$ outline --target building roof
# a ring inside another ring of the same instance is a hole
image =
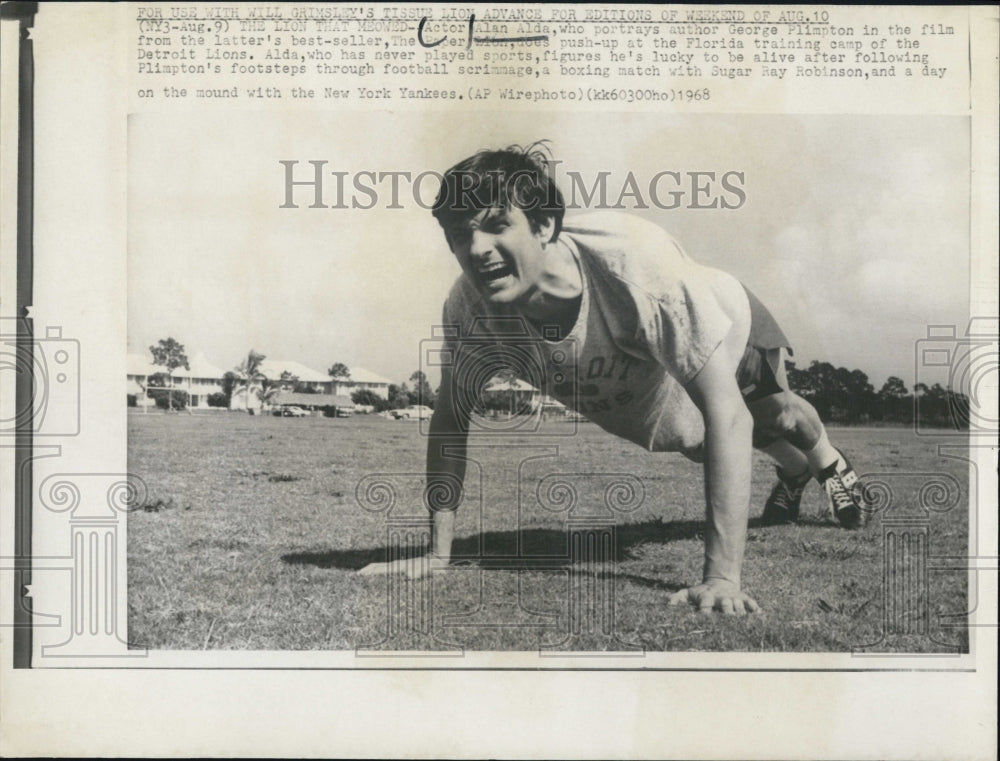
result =
[[[207,360],[202,353],[198,352],[189,358],[189,370],[181,367],[174,370],[172,374],[174,378],[197,378],[220,379],[224,376],[225,372]],[[152,359],[149,355],[133,354],[128,354],[126,360],[128,375],[139,376],[147,376],[162,372],[166,372],[166,368],[153,364]]]
[[[511,391],[532,392],[536,390],[534,387],[520,379],[505,380],[499,377],[494,377],[485,386],[484,391],[490,392],[505,391]]]
[[[146,376],[163,370],[151,364],[151,360],[147,357],[143,355],[133,354],[128,354],[126,359],[127,367],[127,374],[137,376]]]
[[[354,367],[350,369],[350,378],[345,380],[359,383],[388,385],[392,382],[362,367]],[[342,383],[345,379],[336,379]]]
[[[288,372],[295,376],[298,381],[311,383],[327,383],[331,380],[328,374],[317,371],[302,364],[291,360],[279,360],[265,359],[261,362],[260,370],[266,377],[272,380],[279,380],[283,372]]]
[[[198,352],[189,359],[190,370],[182,370],[185,377],[221,379],[224,375],[226,371],[209,362],[202,352]]]

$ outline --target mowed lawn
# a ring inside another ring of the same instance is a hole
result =
[[[241,413],[149,414],[129,413],[129,472],[145,481],[147,492],[128,517],[129,638],[134,646],[155,649],[363,649],[783,651],[847,652],[868,646],[874,651],[967,652],[968,638],[963,615],[970,607],[966,574],[954,560],[936,571],[934,558],[968,555],[968,464],[937,453],[943,438],[916,436],[911,430],[878,428],[841,429],[830,433],[863,473],[876,473],[893,501],[862,532],[843,531],[825,516],[825,498],[814,482],[807,491],[799,524],[762,528],[758,519],[774,476],[770,463],[756,453],[743,585],[764,611],[749,617],[711,616],[666,604],[671,593],[700,579],[704,504],[701,467],[676,455],[647,453],[584,422],[571,436],[486,438],[474,433],[467,501],[457,518],[456,565],[423,581],[358,576],[356,569],[386,557],[390,534],[420,536],[422,470],[426,442],[417,423],[364,416],[349,419],[253,417]],[[613,559],[600,567],[570,561],[568,529],[591,526],[615,539],[606,551]],[[624,476],[641,485],[642,503],[630,512],[605,508],[605,489]],[[569,474],[577,502],[559,502],[568,492],[551,487],[554,473]],[[903,517],[912,519],[886,543],[882,522]],[[902,566],[918,571],[908,586],[894,569]],[[358,485],[369,492],[367,506],[358,504]],[[395,502],[379,502],[390,483]],[[906,545],[902,532],[926,542]]]

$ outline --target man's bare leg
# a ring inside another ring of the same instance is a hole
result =
[[[857,528],[863,525],[866,516],[852,489],[857,481],[857,475],[842,453],[831,444],[819,415],[809,402],[788,389],[782,353],[769,356],[769,364],[782,391],[748,403],[755,426],[755,446],[776,460],[778,480],[765,506],[764,519],[766,523],[794,522],[797,518],[801,496],[812,475],[820,481],[828,495],[834,515],[845,528]]]

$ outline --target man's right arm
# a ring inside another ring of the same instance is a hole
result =
[[[450,368],[443,368],[439,394],[431,420],[426,462],[426,501],[432,517],[431,556],[446,565],[450,561],[454,530],[455,513],[461,501],[466,465],[466,452],[469,423],[468,411],[461,404],[457,404],[453,391],[453,378]]]
[[[466,447],[469,424],[469,413],[454,399],[452,374],[450,368],[443,368],[440,389],[431,420],[427,447],[425,501],[431,513],[431,545],[429,555],[413,559],[371,564],[358,571],[364,575],[405,573],[412,578],[424,577],[436,569],[446,567],[450,561],[454,532],[455,513],[461,501],[466,464]]]

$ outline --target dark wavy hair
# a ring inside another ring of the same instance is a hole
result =
[[[485,209],[507,210],[515,206],[523,211],[534,229],[538,230],[550,217],[554,223],[554,230],[550,240],[555,241],[560,233],[565,209],[564,197],[553,179],[551,154],[544,139],[524,147],[514,145],[498,150],[482,150],[458,163],[445,172],[442,184],[431,213],[445,231],[465,222]]]

